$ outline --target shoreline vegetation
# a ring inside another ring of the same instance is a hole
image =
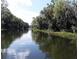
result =
[[[50,35],[59,37],[63,38],[76,40],[77,38],[77,5],[76,0],[74,1],[70,1],[72,0],[68,1],[70,0],[51,0],[51,1],[48,5],[47,3],[47,7],[44,7],[43,10],[40,11],[40,15],[39,15],[35,17],[33,17],[32,26],[32,31],[36,32],[40,32],[47,33]]]
[[[41,32],[46,33],[50,35],[58,37],[67,39],[76,40],[77,38],[77,34],[76,33],[64,32],[55,32],[47,30],[42,30],[36,29],[32,29],[33,32]]]
[[[28,29],[29,28],[29,24],[26,22],[25,22],[21,19],[12,14],[11,11],[6,7],[8,7],[8,3],[5,3],[8,1],[4,0],[1,0],[2,4],[1,2],[1,31],[7,30],[12,31],[23,31]]]
[[[40,11],[40,15],[39,15],[35,17],[33,17],[33,20],[31,26],[29,26],[29,24],[24,22],[23,20],[13,15],[7,7],[8,7],[8,4],[7,3],[3,3],[6,1],[2,1],[1,8],[1,31],[5,30],[22,31],[27,30],[27,28],[33,28],[32,30],[36,32],[42,32],[47,33],[51,35],[60,37],[70,39],[77,39],[77,5],[75,0],[75,2],[71,1],[61,0],[51,0],[51,3],[47,4],[47,7],[44,7],[43,10]],[[69,3],[70,2],[72,3]]]

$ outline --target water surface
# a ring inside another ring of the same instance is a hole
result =
[[[2,59],[76,59],[77,56],[76,55],[77,51],[76,53],[76,43],[75,39],[73,42],[73,40],[65,39],[57,37],[54,37],[49,34],[42,33],[40,32],[35,32],[37,33],[30,31],[32,30],[27,31],[29,30],[22,32],[16,32],[4,31],[0,34],[2,35],[1,37],[2,43],[1,41],[2,51]]]

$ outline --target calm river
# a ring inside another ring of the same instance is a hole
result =
[[[1,46],[2,50],[1,55],[2,55],[2,59],[77,59],[76,42],[75,40],[72,41],[68,39],[65,39],[51,36],[51,35],[39,32],[33,32],[30,30],[26,30],[28,31],[22,31],[24,32],[18,31],[11,31],[13,32],[9,31],[2,31],[1,34]]]

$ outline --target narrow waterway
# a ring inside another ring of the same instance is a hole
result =
[[[12,42],[7,49],[4,49],[2,50],[6,52],[4,53],[8,52],[7,53],[6,55],[2,55],[4,56],[3,59],[45,59],[45,54],[39,49],[39,45],[34,42],[36,41],[32,40],[32,38],[31,34],[32,36],[31,31],[28,31],[28,32],[21,35],[21,37],[15,38],[13,42],[12,40]],[[6,44],[5,43],[5,45],[6,45]],[[6,50],[8,51],[5,51]]]
[[[1,47],[2,45],[2,59],[76,59],[76,45],[73,41],[71,42],[70,40],[66,39],[59,38],[50,36],[50,35],[42,33],[34,33],[30,31],[32,30],[29,30],[23,33],[21,32],[15,33],[17,32],[9,32],[11,33],[4,31],[6,32],[2,32],[1,41],[2,39],[1,45],[2,43]]]

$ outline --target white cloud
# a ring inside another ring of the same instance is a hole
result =
[[[13,12],[13,14],[20,18],[24,21],[29,23],[30,25],[32,21],[32,17],[34,17],[38,15],[38,13],[36,12],[31,11],[27,10],[26,10],[20,9],[22,10],[17,10]]]
[[[8,7],[12,13],[16,16],[20,18],[24,21],[29,23],[30,25],[32,21],[32,17],[34,17],[38,15],[38,13],[31,10],[28,10],[28,7],[32,7],[33,4],[32,3],[33,0],[7,0],[8,4]]]
[[[23,5],[28,6],[32,6],[32,0],[7,0],[9,5],[14,6],[18,6]]]

